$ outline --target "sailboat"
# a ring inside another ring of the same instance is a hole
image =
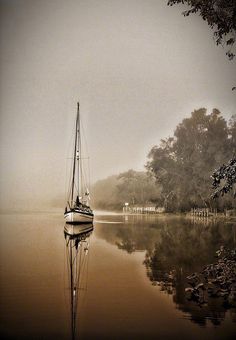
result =
[[[75,133],[74,148],[73,159],[72,180],[70,184],[69,193],[66,207],[65,208],[64,216],[66,223],[74,224],[85,223],[92,223],[94,215],[93,212],[88,203],[89,201],[89,193],[88,189],[84,190],[82,168],[81,145],[81,140],[80,117],[80,107],[78,102],[77,105],[77,113],[76,120]]]

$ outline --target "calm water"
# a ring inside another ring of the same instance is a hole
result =
[[[236,308],[226,308],[220,298],[211,298],[206,305],[199,307],[196,303],[187,301],[184,294],[186,283],[185,279],[188,274],[200,270],[205,265],[215,261],[215,252],[223,244],[231,248],[236,247],[236,225],[229,223],[204,223],[178,218],[170,218],[147,216],[97,215],[92,234],[83,240],[76,241],[65,238],[63,230],[64,226],[63,218],[58,214],[40,214],[1,215],[0,247],[0,287],[1,339],[160,339],[231,339],[236,333]],[[74,267],[70,267],[70,259]]]

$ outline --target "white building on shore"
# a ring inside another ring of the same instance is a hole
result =
[[[128,204],[130,203],[126,202],[123,207],[123,213],[128,214],[154,214],[161,213],[165,212],[165,211],[164,207],[160,207],[156,206],[157,205],[153,203],[139,204],[134,204],[130,205]]]

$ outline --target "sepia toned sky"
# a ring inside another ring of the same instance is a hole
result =
[[[168,7],[165,0],[0,0],[1,5],[0,32],[1,30],[0,93],[1,203],[2,209],[27,207],[32,208],[46,207],[48,203],[64,198],[73,128],[76,111],[76,104],[79,99],[90,159],[91,182],[129,169],[142,170],[149,150],[162,139],[172,134],[177,124],[193,110],[200,107],[219,108],[227,119],[235,113],[236,93],[231,91],[232,86],[236,86],[236,61],[227,61],[224,48],[215,46],[210,28],[197,15],[184,18],[181,14],[183,7]]]

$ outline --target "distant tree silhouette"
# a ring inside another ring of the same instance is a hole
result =
[[[129,202],[131,204],[144,204],[150,202],[157,202],[157,200],[160,195],[160,188],[155,183],[155,178],[148,173],[141,171],[136,171],[131,169],[118,175],[114,175],[102,180],[96,182],[93,187],[93,196],[95,197],[93,201],[93,206],[98,209],[120,210],[125,202]]]

